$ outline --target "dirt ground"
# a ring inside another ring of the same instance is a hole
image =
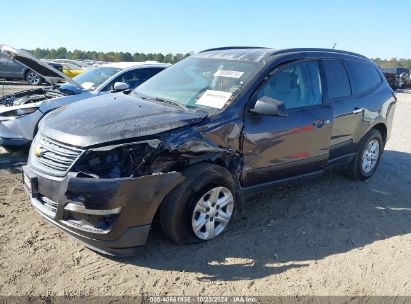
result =
[[[214,241],[186,246],[178,246],[169,241],[156,228],[151,235],[145,255],[131,258],[108,258],[86,249],[49,224],[30,206],[28,198],[22,187],[20,168],[26,155],[0,153],[0,295],[191,295],[243,295],[247,296],[268,295],[411,295],[411,130],[411,93],[400,93],[397,105],[394,128],[377,173],[367,182],[350,181],[338,173],[328,173],[323,177],[307,183],[277,190],[273,195],[252,204],[238,216],[227,232]]]

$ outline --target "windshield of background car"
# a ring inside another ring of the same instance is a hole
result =
[[[262,65],[260,62],[255,62],[228,60],[224,59],[189,57],[170,67],[158,74],[141,85],[134,90],[134,94],[140,97],[145,98],[163,100],[178,103],[188,108],[202,109],[210,113],[216,113],[231,102]]]
[[[73,80],[80,84],[84,89],[89,91],[94,90],[112,76],[122,70],[120,68],[108,67],[99,67],[94,69],[87,71],[73,78]],[[60,86],[60,90],[64,91],[66,90],[71,91],[75,93],[80,90],[77,88],[73,88],[74,86],[67,82]]]

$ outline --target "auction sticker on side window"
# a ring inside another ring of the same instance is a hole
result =
[[[206,90],[196,103],[197,104],[215,108],[219,109],[223,108],[232,95],[233,94],[229,92],[210,90]]]
[[[244,73],[244,72],[229,70],[219,70],[213,74],[213,76],[218,77],[238,78],[240,78]]]

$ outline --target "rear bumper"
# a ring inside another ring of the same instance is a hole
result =
[[[60,179],[49,177],[33,171],[29,166],[23,166],[23,179],[30,196],[32,206],[45,218],[51,223],[72,237],[91,249],[107,255],[126,256],[134,255],[140,252],[147,239],[155,213],[166,194],[184,179],[179,173],[175,172],[131,178],[102,179],[86,178],[80,178],[72,174]]]

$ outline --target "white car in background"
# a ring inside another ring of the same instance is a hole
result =
[[[38,123],[45,114],[62,106],[82,100],[104,94],[123,91],[134,88],[161,71],[167,68],[170,64],[162,64],[154,62],[122,62],[106,64],[83,73],[71,79],[62,73],[44,62],[38,60],[30,54],[22,50],[12,48],[4,45],[0,45],[0,51],[16,61],[26,66],[37,73],[47,81],[52,86],[24,91],[8,95],[0,98],[0,145],[7,149],[12,150],[29,146],[37,131]],[[63,85],[58,85],[58,81],[66,81]]]

